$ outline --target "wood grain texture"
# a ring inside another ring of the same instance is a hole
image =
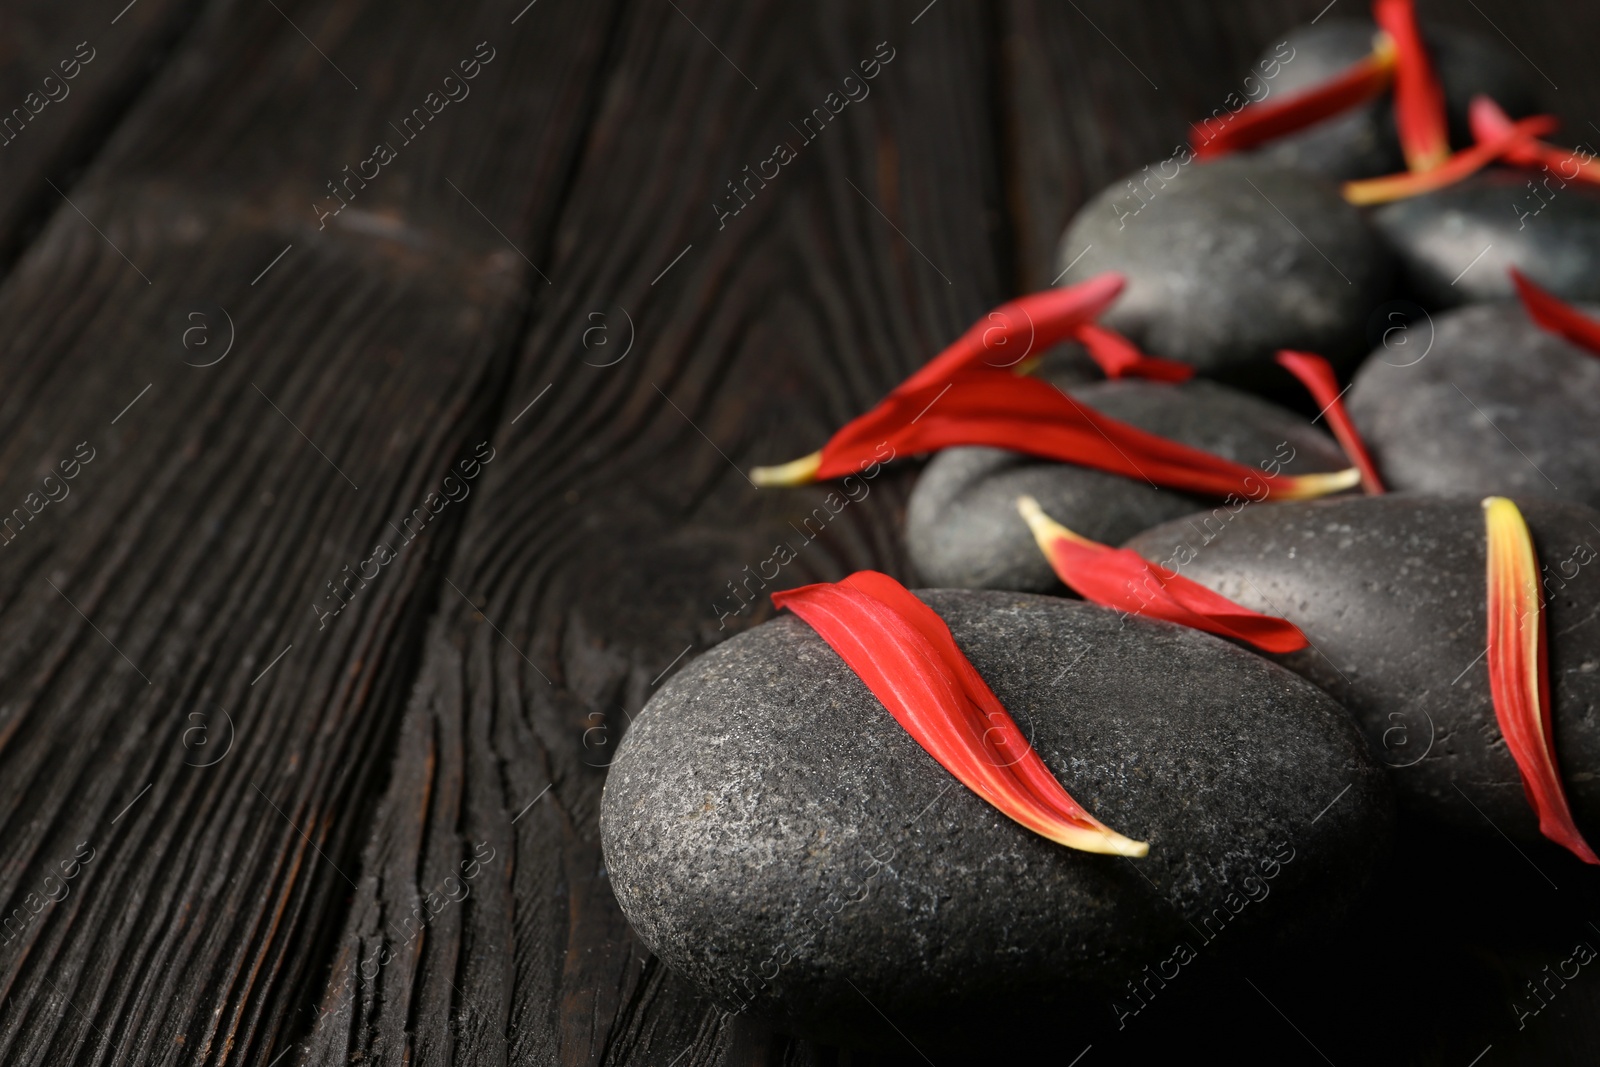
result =
[[[908,472],[882,475],[813,541],[799,530],[828,491],[757,492],[742,471],[813,449],[1003,294],[998,174],[987,75],[994,30],[981,6],[948,0],[912,26],[920,4],[867,12],[852,4],[635,4],[628,9],[602,111],[558,232],[550,305],[531,333],[494,440],[503,456],[485,478],[433,630],[366,868],[308,1062],[334,1063],[349,1055],[387,1062],[635,1063],[804,1062],[819,1054],[721,1016],[661,968],[632,937],[607,886],[595,822],[605,764],[628,720],[665,676],[704,647],[768,614],[764,605],[722,618],[736,604],[727,587],[786,540],[800,552],[776,582],[791,586],[874,565],[905,573],[898,531]],[[796,125],[885,41],[894,55],[861,99],[805,143]],[[462,903],[445,906],[420,938],[398,937],[426,894],[461,872],[480,841],[496,856]],[[721,230],[713,202],[782,140],[798,155]],[[580,342],[591,311],[605,312],[616,347],[627,335],[621,308],[631,316],[635,343],[625,360]]]
[[[587,124],[611,18],[607,5],[548,1],[515,29],[499,5],[395,8],[379,3],[216,6],[72,193],[78,211],[61,208],[1,291],[0,499],[20,507],[80,441],[93,453],[59,503],[28,507],[0,550],[0,900],[14,923],[0,948],[0,1060],[9,1063],[266,1063],[304,1029],[347,903],[415,670],[415,656],[464,503],[439,503],[444,476],[483,439],[536,275],[517,248],[543,255]],[[357,161],[483,40],[496,50],[463,99],[441,111],[324,231],[310,207],[326,177]],[[343,584],[386,541],[399,558]],[[351,603],[321,623],[315,605],[339,606],[331,582]],[[415,544],[396,532],[421,507]]]
[[[90,160],[162,66],[169,48],[193,22],[199,0],[149,0],[125,7],[122,1],[73,6],[48,0],[25,0],[0,7],[0,269],[8,266],[70,191],[76,173]]]

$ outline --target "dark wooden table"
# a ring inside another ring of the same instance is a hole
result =
[[[1275,33],[1317,15],[1324,0],[713,3],[708,0],[503,0],[424,4],[353,0],[12,0],[0,14],[0,334],[0,700],[0,1058],[5,1064],[844,1064],[896,1060],[799,1044],[706,1004],[634,941],[608,889],[595,823],[604,767],[628,721],[670,671],[765,611],[718,618],[726,585],[819,501],[823,491],[755,492],[741,471],[808,451],[1003,297],[1050,283],[1052,244],[1076,204],[1124,172],[1171,153],[1192,118],[1219,107]],[[1318,945],[1198,979],[1122,1032],[1064,1032],[1045,1062],[1095,1064],[1213,1058],[1249,1063],[1590,1064],[1600,1043],[1600,982],[1589,967],[1519,1031],[1510,1002],[1600,920],[1593,883],[1555,857],[1465,874],[1440,855],[1404,858],[1365,916]],[[1437,0],[1429,14],[1511,42],[1536,67],[1573,138],[1600,137],[1595,4]],[[787,568],[795,585],[872,566],[907,575],[899,524],[913,470],[898,469]],[[876,75],[850,99],[843,80],[866,60]]]

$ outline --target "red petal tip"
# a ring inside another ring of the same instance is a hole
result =
[[[1592,354],[1600,355],[1600,323],[1535,284],[1515,267],[1510,267],[1509,272],[1519,297],[1529,317],[1540,327],[1562,337]]]
[[[1185,363],[1146,355],[1131,341],[1119,333],[1093,323],[1086,323],[1077,327],[1073,338],[1081,343],[1092,359],[1110,379],[1133,377],[1174,383],[1188,380],[1195,375],[1195,367]]]
[[[1306,388],[1327,418],[1335,436],[1352,464],[1360,471],[1362,484],[1368,495],[1379,495],[1385,492],[1380,476],[1342,401],[1342,394],[1331,366],[1324,357],[1311,353],[1281,350],[1276,354],[1276,361],[1295,376]]]

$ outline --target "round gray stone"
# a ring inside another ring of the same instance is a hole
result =
[[[1314,647],[1277,659],[1320,685],[1356,715],[1377,757],[1389,765],[1401,804],[1423,818],[1494,839],[1497,830],[1520,842],[1543,841],[1494,713],[1485,659],[1487,626],[1485,528],[1480,500],[1391,494],[1248,509],[1208,540],[1180,521],[1134,537],[1129,547],[1252,609],[1283,615],[1301,627]],[[1600,845],[1600,596],[1600,514],[1578,505],[1519,499],[1544,568],[1556,752],[1575,817],[1590,841]]]
[[[1277,139],[1256,151],[1259,156],[1276,164],[1301,167],[1339,181],[1397,172],[1405,165],[1395,133],[1390,99],[1387,94],[1366,105],[1330,118],[1296,134]],[[1262,71],[1262,63],[1279,62],[1277,77],[1260,83],[1270,91],[1263,102],[1275,102],[1339,75],[1370,53],[1376,28],[1371,22],[1328,18],[1315,25],[1304,25],[1287,32],[1282,45],[1293,51],[1281,51],[1277,44],[1263,52],[1254,71]],[[1284,64],[1283,54],[1292,57]]]
[[[1473,143],[1468,122],[1468,106],[1473,94],[1487,94],[1514,117],[1539,112],[1543,94],[1536,75],[1520,57],[1486,36],[1445,27],[1433,27],[1423,30],[1447,99],[1453,145],[1463,147]],[[1395,130],[1392,95],[1386,93],[1374,101],[1263,147],[1258,154],[1281,164],[1301,166],[1339,181],[1399,172],[1406,167]],[[1289,31],[1283,42],[1265,50],[1254,72],[1271,69],[1260,64],[1278,61],[1278,76],[1261,82],[1270,90],[1266,100],[1280,99],[1342,73],[1369,53],[1377,26],[1368,20],[1330,18]],[[1259,89],[1246,88],[1259,97]]]
[[[652,699],[626,734],[605,786],[600,826],[609,879],[634,930],[670,967],[729,1010],[749,1010],[799,1035],[844,1042],[899,1041],[878,1012],[911,1037],[1024,1018],[1046,1025],[1115,1021],[1114,998],[1186,943],[1196,956],[1265,947],[1327,922],[1360,892],[1387,849],[1392,808],[1385,780],[1346,713],[1313,686],[1259,657],[1209,635],[1061,599],[991,592],[935,591],[918,594],[948,622],[958,643],[1070,793],[1110,827],[1150,843],[1140,861],[1070,850],[1027,831],[964,787],[917,745],[828,646],[802,621],[786,615],[733,638],[686,666]]]
[[[1505,302],[1458,309],[1431,317],[1431,348],[1426,323],[1411,326],[1406,349],[1378,349],[1359,371],[1345,401],[1390,488],[1445,494],[1540,495],[1600,507],[1600,358],[1533,324],[1519,304]],[[1600,318],[1600,307],[1585,309]]]
[[[1118,544],[1142,530],[1207,506],[1206,500],[1116,475],[992,448],[949,448],[933,458],[920,474],[907,509],[907,541],[913,565],[923,581],[941,587],[1006,589],[1033,592],[1065,592],[1016,509],[1017,496],[1033,495],[1050,516],[1076,532],[1103,543]],[[1177,385],[1127,379],[1074,387],[1071,394],[1086,406],[1136,427],[1256,468],[1277,460],[1288,474],[1340,470],[1349,465],[1333,440],[1301,417],[1268,402],[1212,382],[1195,380]]]
[[[1513,297],[1508,268],[1514,266],[1545,288],[1568,301],[1600,301],[1600,188],[1589,182],[1552,180],[1539,197],[1529,187],[1547,178],[1542,170],[1493,168],[1435,192],[1382,205],[1371,212],[1372,224],[1398,257],[1411,292],[1436,308]]]
[[[1308,349],[1341,364],[1365,350],[1364,329],[1368,313],[1386,296],[1392,273],[1391,258],[1357,209],[1345,201],[1334,183],[1304,171],[1242,156],[1139,172],[1094,196],[1072,220],[1058,247],[1058,271],[1077,261],[1064,285],[1110,270],[1127,275],[1128,287],[1102,320],[1153,354],[1190,363],[1211,375],[1269,368],[1278,348]]]

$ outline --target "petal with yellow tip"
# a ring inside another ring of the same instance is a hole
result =
[[[1165,620],[1245,642],[1268,653],[1287,653],[1305,648],[1309,643],[1298,627],[1284,619],[1252,611],[1191,580],[1148,561],[1131,550],[1113,548],[1080,536],[1049,517],[1032,496],[1021,496],[1016,504],[1041,550],[1062,582],[1087,600],[1132,614]]]
[[[1538,816],[1540,832],[1590,865],[1600,862],[1576,825],[1567,800],[1555,755],[1548,668],[1547,638],[1536,550],[1525,520],[1514,502],[1501,496],[1484,499],[1487,544],[1488,673],[1496,718],[1521,776],[1528,801]]]
[[[875,571],[860,571],[837,583],[823,583],[773,594],[775,606],[793,611],[826,641],[919,745],[966,786],[1018,824],[1055,842],[1082,851],[1130,857],[1146,856],[1148,845],[1115,832],[1088,813],[1060,784],[958,646],[942,618],[893,578]]]

